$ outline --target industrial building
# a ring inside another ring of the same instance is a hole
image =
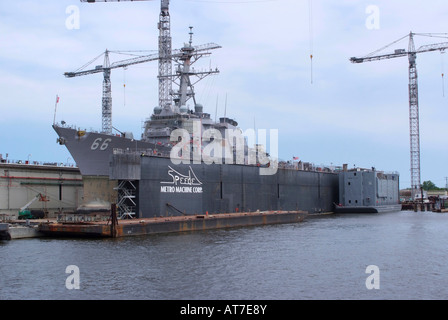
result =
[[[78,168],[50,163],[46,164],[37,162],[19,161],[12,162],[2,158],[0,160],[0,220],[17,219],[19,210],[26,209],[40,211],[44,213],[45,218],[51,218],[56,216],[58,212],[73,211],[83,202],[83,180]]]

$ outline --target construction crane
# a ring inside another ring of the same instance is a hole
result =
[[[172,90],[172,85],[179,77],[177,73],[173,75],[172,68],[172,61],[178,62],[185,57],[185,47],[181,49],[172,50],[170,28],[169,0],[161,0],[161,8],[158,26],[159,32],[158,55],[141,56],[136,58],[120,61],[110,64],[108,50],[104,54],[104,61],[103,66],[98,66],[91,70],[79,71],[87,66],[82,67],[75,72],[68,72],[64,74],[68,77],[71,77],[101,72],[104,74],[103,89],[103,131],[110,134],[112,130],[112,125],[111,121],[112,115],[112,99],[111,94],[110,71],[115,68],[125,67],[129,65],[146,62],[153,60],[159,60],[158,80],[159,82],[159,106],[163,109],[176,113],[178,106],[172,103],[174,96],[174,101],[180,100]],[[194,51],[192,64],[200,57],[207,54],[213,49],[222,48],[219,45],[212,43],[196,46],[191,46],[191,37],[192,33],[190,28],[190,37],[189,50]],[[152,1],[150,0],[81,0],[79,1],[91,3],[98,2],[140,1]],[[209,74],[219,72],[215,71],[201,72],[190,73],[201,79]]]
[[[159,16],[158,28],[159,30],[159,78],[159,106],[165,109],[171,109],[172,105],[170,95],[172,88],[172,80],[167,76],[172,74],[172,62],[171,58],[172,52],[172,44],[169,9],[169,0],[161,0],[161,10]],[[99,2],[109,2],[132,1],[154,1],[152,0],[79,0],[82,2],[92,3]]]
[[[412,199],[416,199],[416,194],[421,193],[420,153],[419,113],[418,92],[418,79],[416,63],[417,54],[434,51],[443,51],[448,48],[448,42],[425,45],[416,50],[414,42],[414,35],[448,38],[439,34],[419,34],[411,32],[409,34],[380,49],[361,58],[353,57],[349,60],[353,63],[360,63],[402,57],[407,56],[409,61],[409,112],[410,134],[410,139],[411,191]],[[402,49],[396,49],[393,53],[378,55],[379,52],[393,45],[409,36],[409,41],[408,50]]]
[[[68,78],[72,78],[78,76],[88,75],[102,72],[104,77],[103,82],[102,111],[102,132],[108,134],[112,134],[112,106],[111,83],[111,69],[124,68],[133,65],[155,60],[159,59],[159,54],[154,54],[143,56],[139,56],[134,58],[118,61],[110,64],[109,55],[110,51],[106,50],[104,53],[104,61],[103,65],[97,65],[94,69],[86,70],[82,70],[95,60],[99,58],[102,54],[93,60],[83,66],[74,72],[67,72],[63,74]]]

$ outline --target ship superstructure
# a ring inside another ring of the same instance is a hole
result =
[[[169,156],[171,150],[176,143],[170,139],[173,131],[177,129],[183,129],[189,133],[189,141],[199,137],[193,137],[193,128],[199,128],[199,133],[212,128],[218,130],[224,137],[225,129],[237,129],[238,123],[234,120],[226,117],[220,118],[218,122],[212,120],[209,113],[204,112],[203,106],[196,101],[194,85],[207,76],[219,73],[219,69],[195,70],[193,65],[202,57],[210,55],[212,50],[220,48],[218,44],[210,43],[193,47],[193,32],[190,26],[189,41],[180,49],[171,51],[171,37],[169,33],[169,18],[168,1],[162,1],[159,28],[160,32],[159,41],[159,53],[121,61],[110,64],[106,50],[104,66],[99,66],[92,70],[65,73],[66,77],[95,73],[103,71],[106,85],[103,85],[107,94],[103,96],[103,127],[101,132],[83,130],[77,127],[54,123],[53,127],[59,136],[58,143],[66,146],[79,167],[82,175],[91,175],[106,176],[110,173],[107,165],[114,150],[137,151],[160,156]],[[135,139],[132,133],[122,132],[118,135],[112,134],[110,82],[110,69],[151,61],[159,59],[159,104],[154,108],[153,113],[145,122],[141,139]],[[175,62],[175,72],[172,73],[171,63]],[[195,144],[204,147],[201,140]],[[192,107],[187,103],[193,102]]]

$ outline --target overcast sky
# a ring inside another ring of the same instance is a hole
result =
[[[448,3],[444,0],[413,1],[293,0],[172,0],[170,4],[172,42],[174,48],[180,48],[188,39],[189,26],[193,26],[193,44],[197,45],[213,42],[223,46],[202,62],[203,68],[218,67],[221,74],[205,79],[195,87],[198,101],[204,105],[204,109],[214,117],[218,99],[218,117],[223,116],[227,97],[227,116],[235,118],[243,130],[250,128],[279,130],[279,158],[289,161],[293,156],[317,164],[374,167],[380,170],[400,172],[401,188],[410,186],[409,108],[408,95],[408,61],[406,57],[359,64],[351,64],[348,58],[364,56],[413,32],[418,33],[448,33]],[[62,73],[76,70],[106,50],[157,50],[160,0],[148,1],[88,4],[73,0],[48,0],[34,1],[19,0],[0,2],[0,153],[12,159],[59,162],[74,162],[66,148],[56,143],[57,136],[52,127],[56,94],[60,97],[56,119],[81,128],[101,130],[102,73],[69,79]],[[448,84],[441,75],[448,72],[448,55],[437,52],[421,53],[418,58],[422,181],[430,180],[442,187],[448,174],[447,159]],[[122,131],[131,131],[140,138],[142,123],[152,112],[158,101],[157,66],[157,61],[112,71],[113,126]],[[442,38],[415,36],[415,46],[448,41]],[[383,53],[409,47],[407,38],[387,49]],[[128,58],[121,55],[111,55],[111,62]],[[103,63],[100,58],[94,65]]]

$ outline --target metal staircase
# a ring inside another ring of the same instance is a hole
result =
[[[125,180],[120,180],[116,189],[118,192],[117,211],[119,219],[132,219],[136,217],[136,211],[137,205],[136,203],[137,185],[135,181]]]

